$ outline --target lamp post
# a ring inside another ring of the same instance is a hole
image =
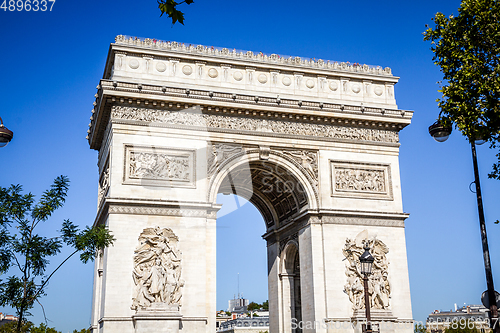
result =
[[[0,116],[0,148],[4,147],[5,146],[12,140],[13,136],[13,132],[8,129],[4,126],[2,118]]]
[[[371,321],[369,296],[368,289],[368,277],[371,273],[374,260],[374,258],[369,251],[370,249],[366,242],[364,248],[365,251],[359,258],[361,265],[361,273],[363,274],[364,288],[365,307],[366,319],[367,321],[365,333],[372,333]]]
[[[491,268],[490,258],[488,244],[485,222],[481,191],[477,160],[476,151],[476,144],[481,145],[486,141],[481,139],[476,139],[469,137],[471,147],[473,163],[477,201],[481,237],[482,241],[483,255],[486,276],[487,288],[487,294],[490,301],[489,312],[490,325],[493,329],[494,332],[500,333],[500,329],[498,321],[498,312]],[[437,142],[443,142],[447,140],[452,131],[452,127],[443,125],[437,122],[429,127],[429,133]]]

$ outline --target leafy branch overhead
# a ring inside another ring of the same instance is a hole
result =
[[[489,141],[492,148],[500,148],[500,0],[462,0],[458,16],[447,16],[438,12],[433,19],[436,27],[427,29],[424,33],[424,41],[431,41],[431,49],[434,53],[433,62],[439,66],[443,74],[440,90],[442,97],[437,100],[440,109],[439,120],[446,125],[454,124],[462,134],[472,141],[476,139],[484,139]],[[493,165],[493,171],[489,174],[490,178],[500,179],[500,151],[497,155],[498,162]]]
[[[46,222],[56,210],[64,205],[69,187],[69,179],[64,176],[59,176],[54,181],[50,189],[45,191],[37,204],[33,193],[23,194],[21,185],[12,185],[7,188],[0,187],[0,274],[9,276],[5,279],[0,281],[0,305],[15,308],[19,319],[17,325],[17,332],[21,331],[25,317],[30,315],[29,311],[40,298],[45,294],[47,285],[54,273],[68,260],[76,253],[80,253],[80,260],[85,263],[93,259],[99,251],[113,244],[114,238],[104,226],[88,227],[81,231],[70,220],[65,220],[62,224],[61,235],[54,237],[46,237],[36,233],[36,227],[41,223]],[[50,274],[46,274],[49,258],[59,254],[64,244],[73,247],[74,251],[57,266]]]
[[[177,22],[184,25],[184,13],[181,11],[177,9],[177,6],[185,3],[185,4],[189,5],[193,3],[195,1],[191,0],[185,0],[181,2],[178,3],[173,0],[157,0],[158,4],[158,8],[160,9],[161,13],[160,18],[164,14],[165,14],[172,19],[172,24],[175,24]]]

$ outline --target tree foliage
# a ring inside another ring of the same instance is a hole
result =
[[[76,253],[80,253],[80,260],[85,263],[89,260],[93,260],[98,250],[111,245],[115,239],[104,226],[92,228],[88,227],[81,231],[69,220],[63,221],[59,237],[46,237],[36,233],[36,227],[48,220],[54,212],[64,204],[69,187],[69,179],[64,176],[59,176],[54,181],[50,189],[45,191],[37,203],[33,194],[22,194],[22,185],[12,185],[7,188],[0,187],[0,274],[10,275],[4,280],[0,280],[0,305],[15,308],[19,319],[16,330],[21,333],[25,317],[30,315],[29,311],[34,305],[45,293],[48,282],[56,271],[70,258]],[[55,270],[48,274],[46,272],[50,257],[57,255],[65,243],[75,249]]]
[[[1,326],[0,327],[0,333],[15,333],[13,332],[29,333],[33,325],[31,322],[26,322],[21,325],[20,331],[17,331],[18,322],[16,321],[11,321],[7,323],[6,323]]]
[[[29,322],[24,322],[21,326],[21,332],[24,333],[62,333],[54,328],[49,328],[45,323],[41,323],[38,327],[33,324],[34,323],[27,321]],[[17,329],[18,322],[16,321],[12,321],[10,322],[5,324],[1,326],[0,327],[0,333],[15,333]]]
[[[181,2],[178,3],[173,0],[157,0],[158,2],[158,8],[160,9],[161,13],[160,18],[164,14],[165,14],[172,19],[172,24],[175,24],[177,22],[184,25],[184,13],[181,11],[177,9],[177,6],[185,3],[185,4],[189,5],[193,3],[195,1],[191,0],[185,0]]]
[[[492,148],[500,148],[500,0],[462,0],[458,16],[447,17],[441,13],[437,13],[433,19],[436,27],[427,29],[424,33],[424,41],[431,41],[431,49],[434,53],[433,62],[440,67],[443,74],[440,91],[443,97],[437,100],[440,110],[439,121],[446,125],[454,124],[459,131],[471,141],[481,138],[489,141]],[[500,153],[497,153],[498,162],[494,164],[493,170],[488,177],[500,179]]]
[[[78,331],[77,330],[73,330],[73,333],[90,333],[90,330],[88,329],[82,329]]]
[[[426,326],[421,323],[416,324],[414,326],[414,333],[426,333]]]
[[[474,326],[473,322],[466,321],[461,323],[460,321],[454,321],[445,329],[444,333],[480,333],[479,329],[478,329]]]
[[[254,302],[250,302],[247,307],[247,310],[250,311],[258,310],[262,307],[261,305]]]

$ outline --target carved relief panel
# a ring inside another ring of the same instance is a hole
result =
[[[331,174],[332,196],[361,198],[372,199],[393,200],[392,184],[391,179],[390,164],[385,164],[365,163],[341,161],[331,161]]]
[[[195,187],[195,150],[179,150],[171,148],[146,147],[142,146],[125,146],[125,176],[124,183],[136,185],[169,186],[176,187]]]
[[[181,305],[182,289],[184,285],[184,281],[181,277],[181,253],[178,249],[178,238],[171,229],[157,227],[153,228],[145,228],[138,238],[139,243],[134,253],[134,269],[132,273],[133,280],[136,287],[132,299],[132,310],[152,310],[157,309],[174,311],[178,311]]]

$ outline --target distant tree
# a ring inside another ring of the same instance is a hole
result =
[[[27,321],[22,324],[21,328],[21,332],[24,333],[62,333],[54,328],[47,327],[45,323],[41,323],[38,327],[36,326],[31,322]],[[17,327],[18,323],[17,321],[13,321],[1,326],[0,327],[0,333],[14,333],[17,331]]]
[[[88,329],[82,329],[78,331],[76,329],[72,331],[74,332],[72,333],[90,333],[90,330]]]
[[[173,0],[157,0],[158,4],[158,8],[160,9],[161,13],[160,18],[164,14],[165,14],[172,19],[172,24],[175,24],[177,22],[184,25],[184,13],[181,11],[177,9],[177,6],[185,3],[185,4],[189,5],[193,3],[195,1],[191,0],[185,0],[181,2],[178,3]]]
[[[260,309],[262,307],[261,305],[254,302],[250,302],[247,307],[248,312],[249,311],[252,311]]]
[[[224,313],[228,316],[231,316],[232,313],[228,311],[227,311]]]
[[[60,176],[55,179],[51,188],[43,193],[39,201],[35,203],[34,194],[22,194],[22,185],[12,185],[7,188],[0,187],[0,274],[12,274],[4,281],[0,281],[0,305],[15,308],[19,319],[17,326],[17,332],[22,332],[25,317],[30,315],[29,311],[37,301],[41,306],[39,299],[45,294],[45,289],[53,274],[70,258],[76,253],[80,253],[80,260],[85,263],[93,259],[99,250],[112,244],[115,239],[104,226],[92,228],[88,227],[82,231],[69,220],[63,221],[59,237],[45,237],[36,233],[36,227],[42,222],[46,222],[55,210],[63,206],[69,186],[69,179],[64,176]],[[46,269],[49,262],[48,258],[59,254],[64,243],[76,249],[54,269],[50,274],[46,274]]]
[[[54,328],[47,327],[45,323],[41,323],[40,326],[31,328],[30,333],[60,333],[62,332],[58,331]]]
[[[0,326],[0,333],[14,333],[17,331],[18,321],[13,321],[9,322],[4,324],[5,325]],[[21,326],[21,330],[18,332],[25,333],[29,333],[31,328],[33,327],[33,323],[29,322],[24,322]]]
[[[415,324],[414,327],[414,333],[426,333],[426,326],[421,323],[417,324]]]
[[[266,301],[262,303],[262,307],[264,311],[265,310],[268,311],[269,309],[269,303],[267,299]]]
[[[443,96],[437,100],[440,110],[438,121],[444,125],[454,125],[470,141],[481,138],[490,141],[490,148],[500,148],[500,0],[462,0],[457,16],[446,17],[443,13],[438,12],[433,19],[435,28],[428,27],[424,34],[424,41],[431,41],[431,49],[434,53],[433,62],[439,66],[443,74],[440,91]],[[498,162],[493,165],[493,170],[488,176],[492,178],[500,179],[500,151],[497,155]]]

